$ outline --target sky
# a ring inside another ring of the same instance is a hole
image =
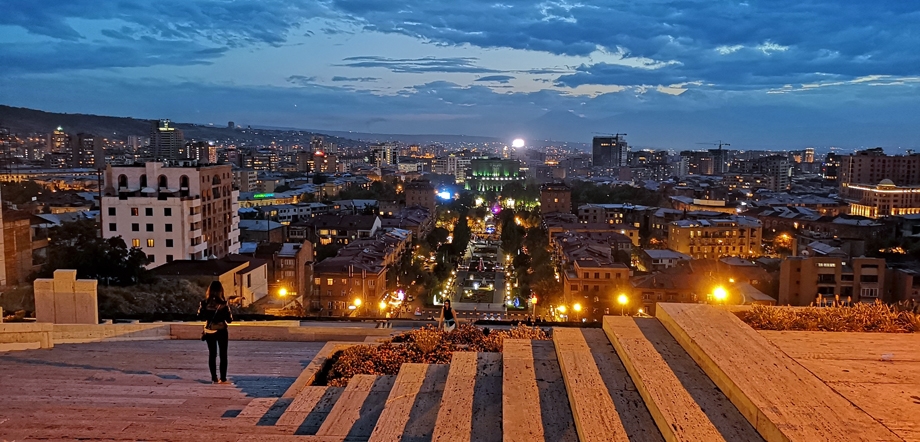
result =
[[[920,2],[909,0],[780,0],[758,1],[688,0],[541,1],[421,0],[118,0],[4,0],[4,13],[0,15],[0,104],[60,112],[170,119],[183,122],[303,128],[383,133],[452,134],[589,142],[597,133],[626,133],[631,145],[689,150],[721,139],[739,149],[797,149],[808,146],[853,148],[881,146],[891,150],[920,147]]]

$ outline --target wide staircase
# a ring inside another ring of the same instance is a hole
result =
[[[328,345],[282,398],[255,399],[228,424],[242,428],[240,440],[261,441],[739,441],[901,440],[864,412],[853,406],[727,311],[699,305],[660,304],[656,318],[605,316],[602,329],[554,328],[551,341],[505,340],[502,353],[454,352],[450,365],[404,364],[397,376],[356,375],[345,387],[308,386],[323,360],[337,348]]]

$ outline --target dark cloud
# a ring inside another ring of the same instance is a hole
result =
[[[481,77],[475,80],[477,82],[488,82],[507,83],[511,80],[515,79],[516,77],[508,75],[492,75],[488,76]]]
[[[380,79],[376,77],[353,77],[335,76],[330,79],[334,82],[375,82]]]
[[[369,29],[412,36],[442,44],[534,50],[570,55],[589,55],[600,47],[628,58],[639,57],[659,62],[676,63],[658,72],[645,69],[622,70],[603,63],[582,67],[577,73],[561,76],[559,85],[597,84],[650,85],[697,81],[728,89],[781,86],[787,82],[808,82],[817,79],[850,79],[866,75],[915,75],[920,73],[920,31],[920,3],[896,0],[839,2],[827,0],[723,1],[684,0],[571,2],[564,0],[542,2],[475,0],[460,2],[434,2],[426,0],[408,0],[396,3],[361,0],[333,0],[332,5]]]
[[[343,59],[343,63],[336,66],[363,68],[384,68],[396,73],[496,73],[501,71],[485,68],[477,65],[478,59],[471,57],[454,57],[442,58],[432,57],[410,58],[391,58],[375,56],[358,56]]]

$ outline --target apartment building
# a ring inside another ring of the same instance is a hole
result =
[[[540,200],[541,206],[541,214],[556,213],[554,212],[565,213],[571,213],[572,209],[571,194],[571,188],[565,184],[559,183],[551,183],[541,186]]]
[[[232,186],[233,176],[229,165],[198,166],[193,160],[166,165],[156,162],[123,166],[107,166],[105,173],[105,186],[103,191],[101,221],[105,238],[121,236],[129,246],[142,249],[148,256],[148,269],[175,260],[192,260],[218,258],[239,252],[238,191]]]
[[[883,297],[886,280],[886,265],[884,259],[863,257],[846,260],[839,257],[822,256],[824,257],[790,257],[782,262],[780,272],[779,305],[807,306],[819,299],[831,304],[838,296],[841,301],[864,302],[872,302]]]
[[[669,224],[668,237],[668,248],[674,251],[688,255],[695,259],[716,258],[724,256],[754,257],[762,254],[762,224],[758,219],[741,216],[733,216],[728,218],[701,220],[682,220],[674,221]]]

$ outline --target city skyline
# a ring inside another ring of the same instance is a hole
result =
[[[484,135],[510,140],[515,138],[589,142],[594,132],[628,132],[631,145],[685,150],[698,142],[725,139],[741,149],[795,149],[807,146],[884,147],[890,152],[920,146],[920,133],[909,117],[920,111],[915,31],[918,7],[894,2],[807,2],[758,4],[754,2],[691,3],[664,1],[644,5],[613,1],[590,5],[562,2],[492,4],[487,2],[441,3],[290,2],[277,0],[268,2],[124,2],[114,5],[85,2],[15,2],[0,22],[0,53],[7,62],[0,74],[0,103],[50,111],[155,118],[220,125],[230,121],[248,125],[383,133]]]

